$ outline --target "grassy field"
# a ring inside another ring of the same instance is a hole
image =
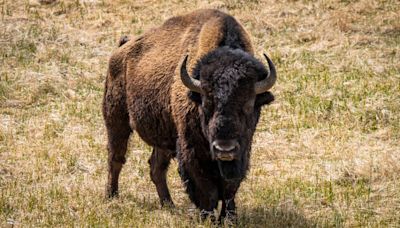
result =
[[[139,35],[148,29],[158,25],[171,16],[206,7],[218,8],[230,13],[240,20],[251,35],[258,57],[265,51],[272,56],[278,71],[278,82],[272,90],[276,97],[274,104],[265,108],[254,141],[250,171],[237,196],[239,218],[238,225],[244,227],[400,227],[400,5],[398,1],[346,0],[292,1],[247,1],[229,0],[213,2],[172,0],[150,1],[61,0],[51,4],[42,4],[35,0],[27,1],[0,0],[0,227],[15,226],[62,226],[207,227],[209,223],[201,223],[182,186],[174,160],[168,175],[171,193],[177,207],[173,209],[160,209],[156,191],[150,179],[147,161],[151,150],[135,134],[130,144],[128,160],[121,174],[120,189],[121,193],[119,199],[107,200],[103,197],[106,178],[106,135],[101,113],[101,103],[108,58],[116,46],[121,35]]]

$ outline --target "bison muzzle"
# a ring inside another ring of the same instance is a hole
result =
[[[269,91],[276,81],[276,70],[271,60],[265,55],[269,70],[255,57],[250,38],[239,22],[231,16],[216,10],[199,10],[189,14],[171,18],[161,26],[151,30],[139,37],[124,40],[110,58],[103,103],[103,113],[108,135],[108,172],[107,195],[110,197],[118,194],[118,180],[125,158],[129,136],[134,131],[148,144],[154,148],[149,160],[150,168],[150,176],[156,187],[162,205],[173,204],[167,185],[166,174],[171,158],[177,158],[179,165],[179,172],[190,199],[201,211],[202,216],[212,215],[219,201],[223,201],[220,217],[236,216],[235,195],[249,168],[249,163],[252,139],[263,105],[271,103],[275,98]]]

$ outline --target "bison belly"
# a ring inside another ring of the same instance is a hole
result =
[[[134,87],[128,85],[128,97],[127,102],[131,128],[139,134],[139,135],[145,142],[151,146],[175,151],[177,134],[171,114],[170,110],[168,110],[169,99],[166,95],[162,95],[163,90],[155,89],[150,89],[151,85],[136,86],[137,84],[132,86]]]

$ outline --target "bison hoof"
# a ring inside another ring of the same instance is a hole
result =
[[[236,225],[238,221],[237,222],[237,217],[235,213],[228,213],[224,216],[221,216],[219,219],[219,224],[224,226],[225,227],[229,227],[234,226]]]
[[[208,219],[210,219],[211,222],[214,223],[216,222],[216,217],[214,211],[211,211],[201,210],[200,215],[201,220],[204,221]]]
[[[175,208],[175,206],[172,200],[168,199],[163,199],[165,200],[161,200],[161,206],[164,208]]]
[[[118,190],[111,189],[110,187],[107,187],[105,196],[107,197],[105,198],[111,198],[118,197],[119,195]]]

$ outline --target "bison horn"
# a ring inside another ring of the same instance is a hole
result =
[[[269,69],[269,73],[266,78],[261,81],[257,82],[255,85],[255,90],[256,94],[259,94],[267,92],[275,83],[276,81],[276,71],[275,67],[273,63],[265,53],[264,55],[268,63]]]
[[[190,76],[189,75],[187,71],[186,67],[188,56],[187,54],[183,59],[180,64],[180,77],[183,84],[192,91],[195,92],[199,93],[203,93],[201,88],[201,84],[200,80],[195,79]]]

